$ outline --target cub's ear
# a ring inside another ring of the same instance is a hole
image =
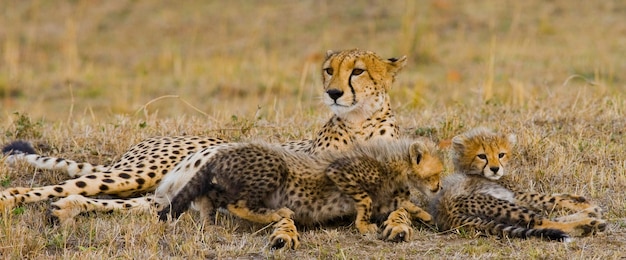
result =
[[[427,150],[426,145],[421,142],[417,141],[413,143],[412,143],[409,148],[409,154],[411,161],[415,162],[416,164],[420,164],[424,154]]]
[[[390,58],[385,61],[387,63],[388,71],[394,76],[405,66],[407,61],[407,57],[405,56],[403,56],[399,58]]]
[[[465,143],[466,139],[465,136],[461,135],[458,135],[452,138],[452,147],[454,151],[464,151],[465,149]]]
[[[326,52],[326,56],[325,58],[327,59],[338,52],[331,50],[327,50]]]
[[[517,136],[514,134],[509,134],[507,137],[506,135],[507,139],[511,145],[515,145],[517,142]]]

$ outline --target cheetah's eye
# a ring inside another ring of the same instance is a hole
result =
[[[487,158],[488,157],[484,154],[478,154],[477,157],[483,160],[486,160]]]
[[[333,72],[333,68],[328,68],[324,69],[324,72],[329,75],[332,76],[334,71]]]
[[[504,153],[500,153],[498,154],[499,158],[503,158],[506,154]]]
[[[359,69],[355,68],[355,70],[354,68],[351,74],[354,76],[357,76],[363,73],[364,71],[363,69]]]

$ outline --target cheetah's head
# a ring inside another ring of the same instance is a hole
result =
[[[393,83],[395,76],[406,64],[406,55],[400,58],[382,59],[373,52],[354,49],[338,52],[328,51],[327,55],[322,67],[322,76],[325,93],[323,99],[324,103],[329,106],[336,115],[343,116],[349,116],[353,118],[366,118],[376,111],[382,108],[387,102],[387,93]]]
[[[441,187],[441,176],[443,172],[443,164],[438,153],[435,148],[434,144],[430,142],[423,142],[416,139],[409,147],[409,157],[411,165],[408,175],[409,182],[422,193],[426,195],[431,195],[438,192]]]
[[[486,128],[479,127],[457,136],[452,139],[452,158],[456,171],[468,174],[481,175],[491,180],[497,180],[505,174],[505,168],[510,156],[512,147],[516,141],[515,134],[508,135],[494,132]]]

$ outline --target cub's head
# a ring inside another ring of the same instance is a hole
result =
[[[373,52],[355,49],[337,52],[328,51],[327,55],[322,67],[322,76],[325,93],[323,99],[325,104],[328,105],[335,114],[340,115],[351,113],[359,113],[368,116],[385,105],[387,92],[390,88],[397,73],[403,68],[406,63],[406,56],[400,58],[382,59]]]
[[[440,190],[441,186],[441,176],[443,172],[443,164],[438,152],[432,142],[416,140],[409,145],[409,158],[411,166],[408,176],[409,182],[416,188],[426,195],[432,195]]]
[[[491,180],[497,180],[505,174],[505,167],[511,155],[511,150],[516,141],[515,135],[508,135],[499,133],[495,133],[487,128],[479,127],[457,136],[452,139],[452,158],[456,171],[466,174],[470,174],[481,175]]]

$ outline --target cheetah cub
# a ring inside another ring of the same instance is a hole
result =
[[[275,231],[270,237],[271,248],[296,248],[300,244],[295,224],[304,225],[322,224],[340,217],[356,216],[355,225],[361,234],[377,232],[378,228],[371,219],[387,219],[383,224],[382,240],[405,241],[411,237],[411,219],[416,218],[429,223],[432,219],[428,213],[410,201],[410,188],[415,188],[429,196],[440,190],[440,176],[443,166],[436,150],[430,142],[405,139],[389,141],[371,141],[366,144],[357,144],[352,150],[340,153],[334,152],[314,155],[292,151],[266,143],[249,143],[225,144],[209,148],[201,155],[206,161],[191,179],[183,183],[177,178],[166,177],[156,192],[166,207],[158,213],[160,218],[165,221],[170,213],[174,219],[189,208],[191,202],[199,203],[202,210],[213,217],[217,208],[226,208],[232,214],[249,221],[267,224],[275,222]],[[187,158],[192,162],[198,158]]]
[[[596,231],[603,231],[606,227],[606,222],[600,219],[601,208],[592,205],[583,197],[565,194],[552,196],[517,190],[510,185],[505,185],[500,179],[506,172],[506,165],[511,155],[511,150],[516,140],[515,136],[495,133],[485,128],[477,128],[452,139],[452,158],[456,172],[444,178],[442,191],[431,201],[430,212],[439,228],[445,230],[464,228],[493,235],[521,238],[537,237],[549,240],[570,241],[570,235],[587,235]],[[561,220],[553,221],[542,216],[537,212],[555,209],[567,209],[579,212]]]

